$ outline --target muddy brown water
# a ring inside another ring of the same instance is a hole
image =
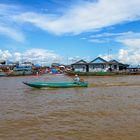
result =
[[[71,77],[67,77],[62,75],[45,75],[47,76],[14,77],[0,77],[0,140],[140,140],[140,76],[113,76],[115,77],[107,76],[97,76],[83,77],[89,84],[89,88],[71,88],[49,89],[37,89],[31,88],[23,84],[22,85],[22,81],[45,81],[49,82],[72,81]]]

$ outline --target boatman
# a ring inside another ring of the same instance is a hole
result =
[[[74,83],[80,83],[80,78],[77,74],[76,76],[75,74]]]

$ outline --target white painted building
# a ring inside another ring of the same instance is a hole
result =
[[[89,62],[87,62],[83,60],[81,60],[75,63],[71,64],[72,68],[73,71],[78,72],[99,72],[114,71],[119,71],[124,70],[130,65],[124,64],[123,64],[115,60],[107,61],[100,57],[97,57],[97,58],[88,63]]]
[[[82,60],[79,61],[75,63],[71,64],[72,68],[73,71],[78,72],[87,72],[88,70],[88,63],[86,61]]]

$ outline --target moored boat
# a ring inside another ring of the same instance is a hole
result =
[[[29,65],[25,66],[24,65],[22,66],[23,65],[14,67],[12,71],[8,73],[8,76],[24,76],[35,75],[35,73],[33,73],[32,68],[32,66],[27,66]]]
[[[88,87],[88,83],[84,82],[78,83],[71,83],[73,82],[69,83],[54,83],[40,82],[23,82],[24,84],[30,86],[30,87],[39,88],[47,87],[52,88],[63,88],[78,87]]]
[[[0,73],[0,77],[3,77],[8,75],[5,73]]]

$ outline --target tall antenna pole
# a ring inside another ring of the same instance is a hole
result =
[[[111,55],[110,57],[111,53],[112,49],[111,50],[108,46],[108,58],[110,61],[111,57]]]
[[[108,60],[110,60],[110,56],[109,47],[108,48]]]

